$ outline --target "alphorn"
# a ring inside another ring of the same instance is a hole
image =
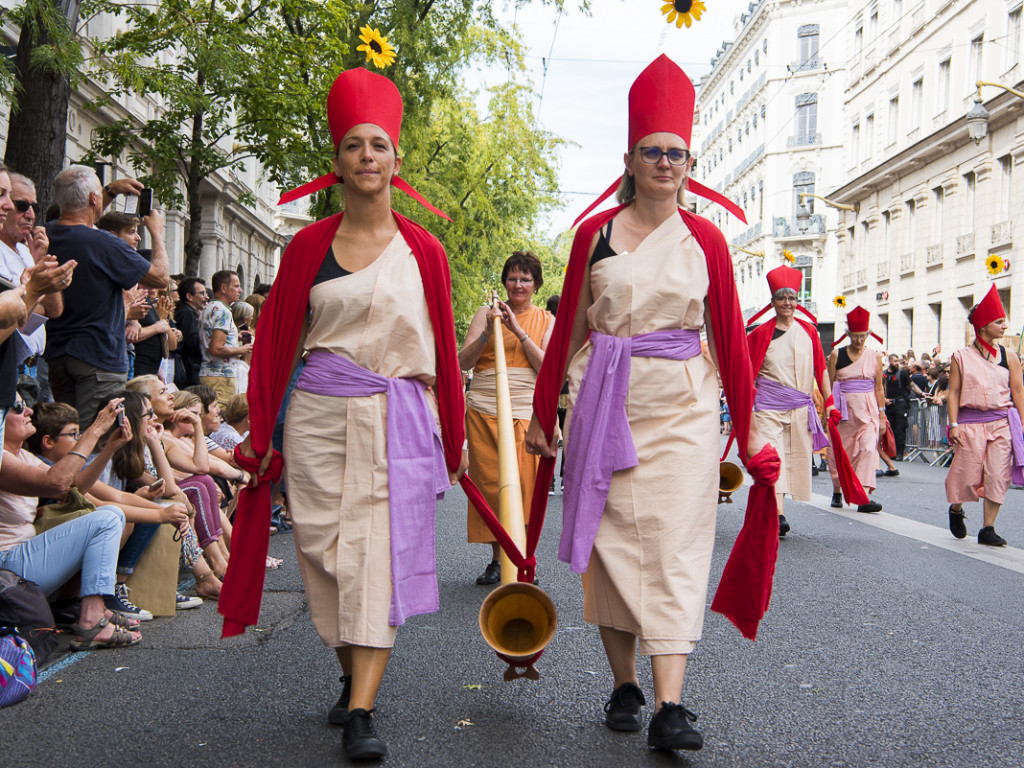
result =
[[[744,477],[742,469],[735,463],[728,461],[720,460],[719,491],[718,503],[732,503],[731,494],[742,487]]]
[[[536,585],[517,582],[517,569],[503,549],[500,556],[501,570],[501,585],[490,593],[481,606],[479,617],[480,630],[485,640],[509,666],[504,675],[505,682],[521,677],[540,679],[534,663],[553,637],[557,624],[557,613],[549,596]],[[494,341],[496,390],[498,454],[498,519],[520,552],[526,552],[526,536],[519,470],[503,336],[501,316],[493,318],[492,337]],[[491,296],[491,306],[497,308],[498,297],[495,291]]]

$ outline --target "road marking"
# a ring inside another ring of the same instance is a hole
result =
[[[978,544],[975,538],[970,537],[960,540],[953,538],[947,528],[932,525],[884,512],[874,513],[860,513],[854,509],[835,509],[830,506],[831,496],[812,494],[811,502],[799,502],[848,519],[922,542],[935,547],[947,550],[1019,573],[1024,574],[1024,550],[1012,547],[991,547]]]

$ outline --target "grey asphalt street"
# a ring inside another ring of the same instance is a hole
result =
[[[886,509],[877,516],[828,509],[828,476],[815,479],[813,504],[789,503],[785,512],[794,529],[780,544],[773,602],[755,643],[748,642],[720,615],[707,613],[704,638],[690,661],[684,702],[699,715],[706,748],[693,755],[648,752],[645,732],[624,735],[604,728],[602,706],[612,687],[596,630],[582,621],[580,580],[555,559],[562,497],[553,497],[539,555],[541,582],[559,608],[559,629],[540,663],[541,681],[502,682],[503,666],[480,638],[476,615],[487,590],[472,583],[488,558],[484,546],[464,543],[465,496],[455,489],[438,508],[438,554],[441,612],[413,618],[402,628],[378,702],[378,729],[390,748],[387,766],[703,766],[840,768],[845,766],[1015,768],[1021,767],[1024,661],[1024,550],[1023,491],[1013,491],[996,527],[1012,547],[994,553],[976,544],[980,505],[968,506],[969,539],[956,542],[946,530],[945,471],[921,463],[899,464],[900,478],[881,478],[876,496]],[[327,766],[344,764],[340,730],[326,724],[325,713],[340,691],[334,654],[319,644],[306,609],[290,533],[271,538],[271,553],[286,560],[280,570],[268,572],[260,626],[241,637],[221,642],[213,604],[147,624],[141,647],[68,657],[45,670],[45,679],[28,701],[0,712],[0,764],[6,768],[68,766]],[[741,523],[745,489],[720,510],[712,590]],[[653,697],[649,665],[640,666],[641,687]]]

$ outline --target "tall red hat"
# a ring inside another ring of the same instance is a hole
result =
[[[628,150],[632,149],[645,136],[658,132],[674,133],[682,138],[689,147],[691,140],[695,94],[692,82],[682,69],[663,53],[643,70],[631,87],[628,100],[629,108]],[[715,191],[689,178],[686,182],[686,189],[721,205],[747,224],[743,211],[737,204]],[[602,202],[614,193],[618,187],[620,179],[616,179],[573,223],[573,228]]]
[[[766,275],[771,297],[779,290],[785,288],[791,289],[799,295],[803,277],[802,271],[784,264],[769,271]],[[750,318],[747,322],[748,326],[752,325],[772,307],[770,303]],[[796,308],[805,314],[810,319],[812,323],[817,324],[817,318],[801,305],[797,304]]]
[[[327,98],[327,115],[329,128],[336,152],[341,141],[351,128],[359,124],[368,123],[379,126],[388,134],[396,148],[399,142],[403,109],[402,97],[391,79],[359,67],[341,73],[332,85]],[[304,197],[343,181],[332,172],[287,192],[279,199],[278,206]],[[396,175],[391,179],[391,184],[412,197],[431,212],[450,220],[449,216],[429,203],[404,180]]]
[[[976,305],[971,316],[970,321],[975,329],[978,342],[993,355],[996,355],[996,350],[980,338],[980,329],[992,322],[1004,318],[1007,314],[999,296],[997,287],[993,284],[982,300]]]
[[[870,330],[870,312],[862,307],[858,306],[847,312],[847,332],[833,343],[832,347],[837,346],[848,334],[857,333],[868,333],[880,343],[884,343],[882,338]]]

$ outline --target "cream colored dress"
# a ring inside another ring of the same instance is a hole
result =
[[[294,390],[283,428],[287,483],[298,559],[313,622],[324,644],[333,648],[348,644],[391,648],[397,628],[388,625],[391,590],[389,504],[386,416],[386,394],[342,399]],[[305,349],[327,349],[387,378],[415,378],[431,386],[435,379],[435,342],[417,261],[399,232],[378,258],[363,270],[313,286],[310,293],[310,317]]]
[[[649,655],[689,653],[701,636],[716,522],[718,475],[718,374],[704,355],[685,361],[632,357],[626,410],[640,465],[614,474],[587,571],[583,574],[584,618],[588,622],[634,633],[639,639],[639,653]],[[665,330],[702,328],[709,282],[705,256],[679,215],[674,213],[632,252],[602,259],[592,266],[590,282],[594,301],[588,312],[589,327],[603,334],[624,337]],[[591,348],[588,342],[569,364],[570,404],[574,404]],[[572,408],[567,415],[567,440],[572,440]]]
[[[837,429],[853,470],[865,491],[873,491],[876,486],[875,473],[879,465],[878,444],[880,424],[879,408],[876,393],[872,391],[863,393],[846,393],[848,419],[839,422]],[[877,379],[879,372],[879,353],[871,348],[865,348],[859,358],[846,367],[836,370],[836,381],[866,378]],[[837,483],[838,477],[834,458],[829,448],[829,469],[831,478]]]
[[[754,411],[755,424],[762,437],[775,448],[779,455],[781,466],[780,476],[774,487],[777,493],[788,493],[796,500],[809,500],[811,496],[811,470],[812,436],[808,428],[808,406],[786,411]],[[813,350],[811,338],[803,327],[795,321],[784,334],[770,342],[764,361],[758,375],[813,396],[814,385]]]

